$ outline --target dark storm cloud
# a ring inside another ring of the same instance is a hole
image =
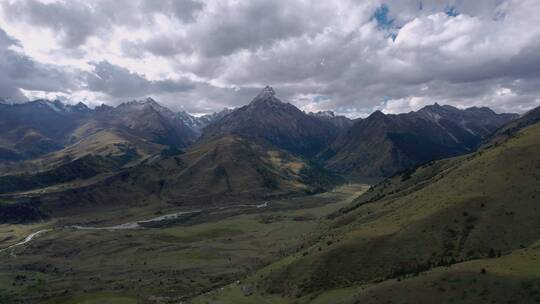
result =
[[[15,20],[19,19],[37,26],[47,27],[56,32],[60,35],[62,44],[69,48],[78,46],[86,42],[87,38],[95,33],[106,20],[103,20],[99,14],[94,14],[90,6],[72,1],[68,1],[61,3],[43,3],[36,0],[25,0],[11,3],[6,1],[3,8],[8,12],[8,16],[11,20]]]
[[[13,38],[8,35],[4,30],[0,28],[0,50],[4,50],[13,45],[19,45],[19,44],[16,39]]]
[[[85,44],[90,37],[97,35],[107,36],[115,26],[124,26],[135,28],[148,25],[154,21],[151,16],[145,16],[138,11],[138,2],[129,0],[120,0],[110,1],[106,0],[90,1],[62,1],[46,3],[36,0],[19,0],[14,2],[8,1],[4,2],[2,6],[6,12],[6,17],[15,22],[24,22],[31,25],[47,28],[51,30],[58,35],[63,46],[67,48],[75,48]]]
[[[256,50],[260,48],[270,47],[274,43],[294,37],[305,35],[313,35],[323,30],[328,16],[321,5],[313,6],[306,2],[274,1],[255,0],[247,2],[241,1],[232,3],[226,2],[215,2],[211,10],[199,16],[195,24],[188,25],[183,36],[175,33],[153,35],[145,41],[138,41],[139,47],[143,50],[159,56],[171,56],[182,53],[189,54],[195,51],[206,57],[217,57],[226,56],[242,50]],[[204,9],[202,2],[191,1],[146,1],[141,4],[151,12],[158,12],[171,15],[185,22],[194,22],[196,15]]]
[[[26,90],[38,87],[59,91],[56,81],[70,74],[74,80],[65,82],[71,91],[80,87],[106,101],[151,95],[171,106],[197,112],[205,112],[247,103],[260,87],[267,84],[275,86],[279,96],[308,110],[335,110],[352,115],[365,114],[375,109],[382,109],[389,112],[412,110],[429,103],[438,102],[462,106],[485,105],[500,111],[521,111],[539,105],[540,49],[539,2],[534,0],[492,0],[472,1],[450,0],[371,0],[313,1],[295,0],[255,1],[214,0],[153,1],[149,0],[89,1],[75,0],[71,1],[7,0],[1,4],[6,23],[16,29],[20,26],[48,28],[57,35],[58,46],[48,45],[40,55],[76,61],[78,65],[70,68],[36,64],[35,60],[21,52],[30,44],[34,52],[40,48],[24,37],[24,31],[14,31],[18,34],[1,42],[11,48],[19,41],[19,49],[4,56],[6,70],[18,79],[17,86]],[[23,81],[26,76],[43,75],[45,70],[53,76],[49,81]],[[12,79],[0,83],[3,91],[17,89]],[[19,69],[12,63],[17,57]]]
[[[25,55],[11,49],[10,47],[14,46],[18,47],[19,43],[13,38],[8,36],[4,30],[0,28],[0,72],[0,97],[5,98],[9,98],[16,101],[26,99],[20,89],[23,88],[27,90],[64,91],[69,89],[76,88],[76,75],[70,73],[66,70],[37,62]]]
[[[312,5],[308,2],[256,0],[252,1],[240,1],[232,5],[224,2],[216,7],[213,13],[200,20],[200,25],[192,30],[188,35],[188,39],[195,41],[199,50],[207,57],[229,55],[238,50],[247,49],[254,50],[261,47],[267,47],[278,41],[307,34],[314,34],[314,31],[322,30],[326,21],[325,11],[318,9],[321,5]]]
[[[190,90],[194,88],[194,84],[190,81],[186,79],[176,80],[165,80],[153,81],[146,79],[143,75],[129,71],[129,70],[105,61],[93,64],[95,68],[94,73],[87,73],[86,80],[86,89],[93,91],[105,93],[114,98],[121,97],[139,97],[154,94],[176,92],[182,92]]]
[[[189,0],[163,0],[159,1],[151,0],[143,0],[141,4],[141,8],[150,12],[156,12],[161,13],[172,16],[184,22],[193,22],[195,19],[197,13],[201,11],[204,7],[204,3],[199,1]]]
[[[180,53],[191,53],[193,50],[192,46],[185,38],[173,35],[172,36],[166,35],[157,35],[152,37],[143,43],[142,44],[142,48],[147,51],[155,55],[160,56],[166,57],[173,56]]]

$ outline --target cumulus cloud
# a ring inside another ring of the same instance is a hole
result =
[[[99,92],[105,93],[112,97],[139,97],[152,94],[182,92],[190,90],[195,87],[190,80],[186,79],[171,80],[171,79],[152,81],[145,78],[144,75],[129,71],[128,69],[112,64],[106,61],[93,64],[95,68],[93,73],[86,73],[86,89]]]
[[[105,21],[92,12],[92,8],[88,5],[69,1],[62,3],[45,3],[35,0],[29,0],[25,1],[17,1],[12,3],[8,2],[4,3],[4,9],[8,12],[7,16],[13,21],[20,20],[38,26],[46,27],[58,33],[61,42],[64,46],[69,48],[78,46],[84,43]]]
[[[0,97],[12,99],[14,101],[23,101],[27,99],[20,89],[52,91],[64,91],[76,88],[78,75],[74,73],[67,67],[61,68],[37,62],[17,50],[20,46],[18,41],[8,35],[5,31],[0,28],[0,71]]]
[[[376,109],[392,113],[413,110],[436,101],[463,107],[483,105],[505,112],[522,112],[540,104],[540,14],[540,2],[533,0],[486,0],[472,1],[450,0],[375,0],[361,1],[349,0],[316,2],[303,0],[249,1],[223,0],[185,0],[177,1],[123,0],[115,1],[5,0],[0,6],[0,26],[10,35],[0,33],[0,47],[4,53],[0,62],[10,76],[0,75],[0,94],[18,96],[27,90],[60,91],[76,97],[85,92],[95,93],[103,101],[113,103],[119,100],[151,95],[173,108],[202,113],[247,103],[262,85],[273,85],[282,98],[308,110],[332,110],[351,116],[364,116]],[[44,29],[52,35],[33,35]]]
[[[204,7],[204,3],[199,1],[191,0],[164,0],[160,1],[150,0],[144,0],[141,4],[141,8],[146,11],[153,12],[163,13],[170,16],[174,17],[184,22],[193,22],[196,16]]]

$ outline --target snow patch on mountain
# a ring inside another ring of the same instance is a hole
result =
[[[198,117],[190,114],[184,111],[177,112],[176,115],[177,119],[181,120],[182,122],[190,128],[198,135],[200,135],[205,127],[214,122],[219,120],[225,116],[233,111],[235,109],[224,108],[222,111],[204,115]]]

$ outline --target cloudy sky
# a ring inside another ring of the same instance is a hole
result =
[[[45,97],[65,99],[69,102],[82,101],[90,105],[109,104],[150,96],[175,110],[182,109],[192,113],[206,113],[247,103],[266,84],[273,86],[281,98],[307,111],[330,110],[353,117],[365,115],[377,109],[390,113],[410,111],[435,102],[463,107],[485,105],[498,111],[521,112],[540,105],[540,0],[386,0],[344,0],[336,1],[280,0],[64,0],[0,0],[0,96],[16,101]]]

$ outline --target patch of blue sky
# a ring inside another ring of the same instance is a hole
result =
[[[448,6],[445,10],[444,12],[449,16],[454,17],[458,16],[459,14],[459,13],[456,7],[452,6]]]
[[[381,29],[388,29],[393,27],[394,23],[394,19],[391,18],[389,14],[390,12],[388,5],[384,4],[383,4],[377,8],[373,14],[372,19],[376,20],[378,28]]]
[[[317,103],[322,102],[329,101],[330,99],[330,97],[325,95],[318,95],[313,98],[313,101]]]
[[[395,19],[391,18],[390,13],[390,9],[388,5],[384,4],[378,7],[372,15],[371,20],[375,20],[377,23],[377,28],[382,31],[387,31],[387,37],[391,37],[393,41],[397,37],[397,33],[399,28],[395,23]]]

